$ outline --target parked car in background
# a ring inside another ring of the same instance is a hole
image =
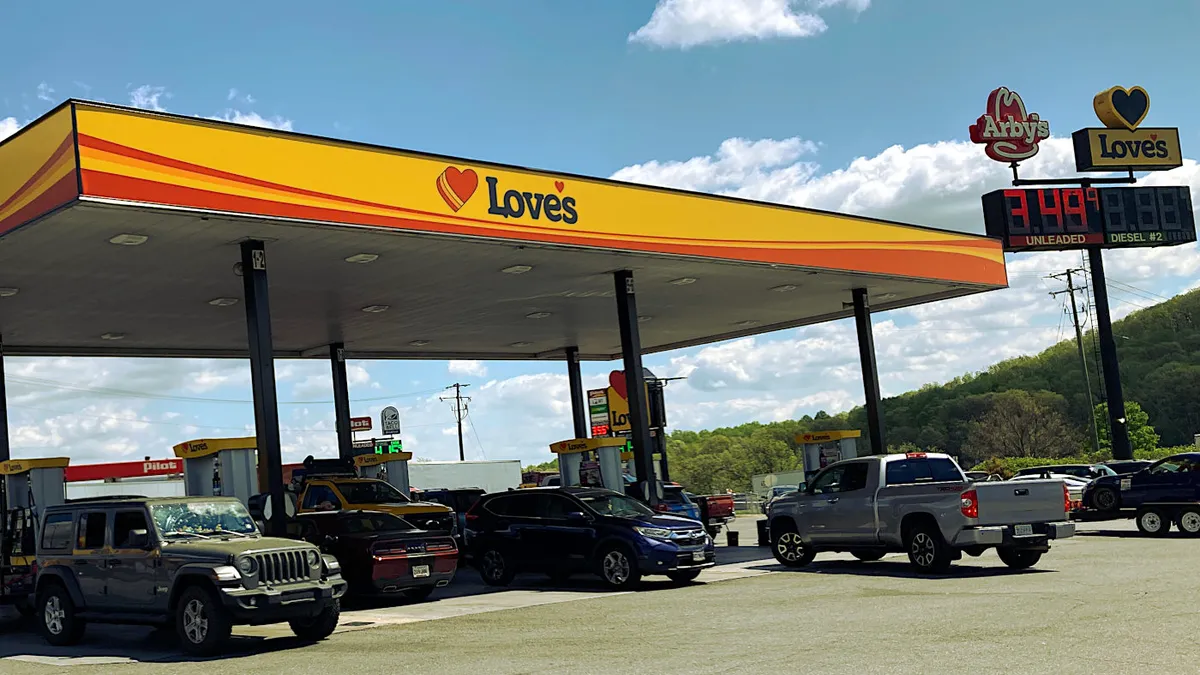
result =
[[[1166,534],[1173,521],[1184,534],[1200,536],[1200,452],[1176,454],[1155,462],[1147,468],[1132,474],[1102,477],[1089,484],[1084,490],[1083,501],[1086,508],[1105,514],[1115,514],[1124,509],[1136,509],[1136,523],[1143,533],[1155,535]]]
[[[909,453],[842,460],[825,468],[809,483],[807,491],[775,499],[768,513],[770,539],[775,557],[782,564],[794,567],[808,564],[819,552],[850,552],[862,561],[874,561],[891,551],[907,551],[911,565],[921,572],[943,573],[964,553],[975,557],[994,547],[1007,567],[1021,569],[1035,565],[1050,546],[1050,540],[1074,536],[1074,524],[1065,520],[1070,507],[1067,488],[1061,480],[1024,480],[1017,489],[1012,482],[969,482],[951,457],[938,453]]]
[[[456,540],[461,544],[461,534],[465,527],[465,514],[475,502],[486,493],[482,488],[458,488],[454,489],[434,488],[419,491],[417,499],[422,501],[441,504],[452,509],[457,516],[457,529],[455,535]]]
[[[700,520],[700,509],[680,484],[672,482],[662,483],[662,497],[657,508],[658,512],[670,513],[698,521]],[[640,485],[627,476],[625,486],[626,494],[642,501],[646,501],[641,493]]]
[[[730,494],[710,495],[700,496],[695,499],[700,513],[700,520],[703,524],[708,535],[715,538],[719,533],[722,527],[735,518],[735,503],[734,496]]]
[[[1105,462],[1103,464],[1113,471],[1118,475],[1124,475],[1136,473],[1152,465],[1154,461],[1146,460],[1116,460]]]
[[[336,512],[301,514],[297,515],[301,538],[319,547],[323,553],[335,556],[340,563],[343,577],[349,585],[349,593],[362,596],[400,596],[419,601],[427,599],[435,589],[449,584],[456,572],[458,549],[453,539],[446,533],[420,530],[399,517],[383,512],[350,510]]]
[[[530,489],[484,495],[467,514],[466,543],[485,583],[496,586],[508,585],[517,573],[540,572],[559,582],[576,573],[596,574],[608,587],[618,591],[636,588],[644,575],[664,575],[677,582],[693,581],[703,569],[716,563],[714,544],[697,521],[669,514],[655,513],[642,502],[627,495],[600,488],[567,487]]]
[[[769,489],[761,506],[762,513],[766,514],[771,503],[775,499],[801,490],[804,486],[774,486]]]
[[[1001,476],[983,471],[966,471],[965,474],[968,479],[978,482],[997,481],[1004,480]]]
[[[1103,464],[1062,464],[1060,465],[1049,465],[1025,468],[1018,471],[1013,477],[1028,476],[1035,476],[1045,474],[1067,475],[1089,480],[1103,476],[1117,475],[1115,471]]]
[[[298,513],[307,513],[344,510],[362,510],[383,511],[405,519],[417,527],[427,530],[443,530],[452,534],[457,528],[456,516],[449,507],[438,503],[415,501],[386,481],[375,479],[357,477],[352,463],[334,459],[316,460],[310,456],[304,461],[306,471],[297,489]]]

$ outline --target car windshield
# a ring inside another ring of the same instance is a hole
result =
[[[343,516],[339,519],[339,527],[344,533],[353,534],[371,532],[403,531],[417,529],[413,525],[402,519],[391,514],[379,513],[355,514]]]
[[[353,481],[339,482],[335,485],[349,504],[406,503],[410,501],[404,494],[388,483],[381,481]]]
[[[239,501],[185,501],[154,504],[150,504],[150,511],[155,524],[165,537],[211,536],[224,534],[243,535],[257,534],[257,529],[249,512]]]
[[[577,496],[586,506],[598,514],[622,517],[629,517],[653,515],[653,511],[636,499],[616,493],[594,493]]]

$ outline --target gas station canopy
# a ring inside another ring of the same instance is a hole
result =
[[[328,357],[328,344],[344,343],[347,358],[562,359],[567,346],[578,346],[582,359],[613,359],[621,355],[621,339],[613,316],[614,270],[634,271],[642,352],[661,351],[851,316],[851,289],[867,288],[873,312],[1004,287],[1007,279],[999,240],[818,211],[411,152],[86,102],[68,101],[0,145],[0,332],[8,355],[175,356],[245,357],[248,353],[239,244],[247,240],[263,240],[269,266],[274,354],[279,357]]]

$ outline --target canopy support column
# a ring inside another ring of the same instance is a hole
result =
[[[633,276],[632,271],[622,270],[614,273],[619,325],[632,441],[637,478],[646,501],[654,508],[660,501],[660,487],[655,474],[653,459],[653,450],[648,423],[645,381],[641,355],[641,348]]]
[[[582,382],[579,353],[578,347],[566,347],[566,355],[574,432],[574,438],[589,438],[588,412]]]
[[[3,337],[0,335],[0,462],[11,460],[10,438],[9,440],[6,389],[4,379],[4,368]],[[0,502],[0,510],[4,507],[3,502]]]
[[[343,343],[339,342],[329,345],[330,360],[332,372],[332,381],[334,393],[335,422],[338,444],[339,457],[345,459],[353,457],[353,438],[350,425],[350,409],[347,374]]]
[[[281,446],[267,275],[265,249],[262,241],[248,240],[241,243],[241,252],[252,385],[260,478],[259,490],[269,493],[270,517],[266,523],[267,534],[279,536],[285,533],[287,517],[282,472]]]
[[[852,289],[854,311],[865,396],[865,407],[867,415],[868,431],[872,454],[882,454],[886,452],[884,419],[882,408],[872,327],[867,288]]]

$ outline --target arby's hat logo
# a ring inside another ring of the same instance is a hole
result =
[[[988,98],[987,112],[968,128],[972,142],[984,145],[986,154],[993,160],[1008,163],[1029,159],[1038,153],[1041,141],[1050,138],[1049,122],[1041,119],[1037,113],[1029,113],[1020,95],[1003,86],[992,91]]]

